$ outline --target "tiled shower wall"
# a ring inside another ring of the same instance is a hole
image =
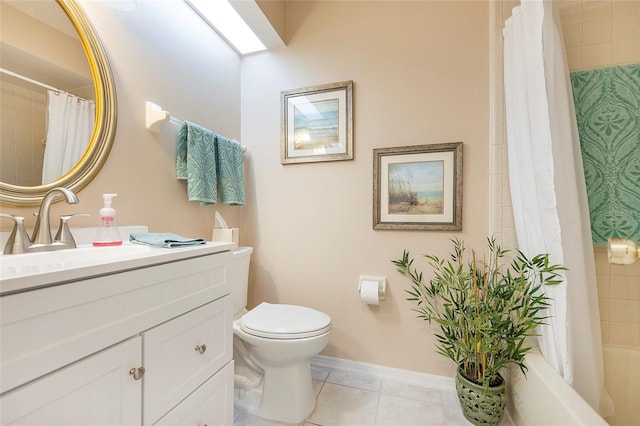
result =
[[[46,94],[39,93],[21,86],[3,82],[0,97],[1,101],[0,120],[0,137],[2,141],[2,149],[0,153],[0,181],[23,186],[32,186],[40,183],[42,176],[42,165],[44,154],[44,140],[46,136]]]
[[[640,62],[640,1],[634,0],[574,0],[558,2],[569,67],[570,72]],[[640,262],[627,266],[609,265],[606,248],[596,247],[595,252],[602,334],[604,343],[640,347]]]
[[[556,0],[559,8],[570,71],[574,71],[640,62],[640,0]],[[511,14],[512,8],[518,5],[519,1],[504,0],[492,2],[492,46],[494,50],[492,68],[493,103],[491,117],[493,122],[491,140],[491,230],[506,248],[517,246],[509,193],[502,66],[502,29],[505,21]],[[606,248],[594,247],[603,342],[640,348],[640,261],[630,266],[617,266],[608,264]]]
[[[568,63],[570,71],[584,70],[640,62],[640,1],[636,0],[558,0]]]

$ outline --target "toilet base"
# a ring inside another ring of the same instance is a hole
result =
[[[316,403],[316,397],[311,376],[310,361],[279,367],[272,367],[265,372],[262,385],[259,389],[250,389],[246,390],[238,388],[234,389],[234,400],[235,406],[249,413],[266,419],[289,423],[298,423],[304,421],[314,410]]]

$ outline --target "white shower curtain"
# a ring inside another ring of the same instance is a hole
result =
[[[562,36],[550,1],[522,0],[504,27],[504,71],[510,188],[519,247],[525,254],[549,253],[552,262],[567,266],[563,284],[544,289],[552,299],[548,324],[540,328],[539,346],[546,360],[603,417],[611,414],[612,406],[604,387],[604,377],[596,278],[585,184],[574,108]]]
[[[95,116],[95,102],[80,98],[64,93],[48,90],[48,123],[42,175],[42,183],[45,184],[53,181],[66,174],[80,159],[86,150],[93,132]]]

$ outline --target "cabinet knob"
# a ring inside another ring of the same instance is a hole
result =
[[[195,350],[201,354],[204,354],[207,348],[206,349],[206,344],[200,344],[202,345],[197,345],[195,348]]]
[[[136,368],[132,368],[129,372],[129,373],[135,380],[139,380],[144,376],[145,372],[145,368],[143,367],[140,367]]]

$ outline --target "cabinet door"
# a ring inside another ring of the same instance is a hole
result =
[[[197,426],[224,426],[233,424],[233,383],[234,379],[233,362],[229,362],[226,366],[206,382],[185,400],[154,424],[160,426],[190,425]]]
[[[0,397],[1,424],[5,426],[14,425],[80,426],[99,425],[135,425],[141,423],[141,381],[133,378],[129,373],[130,369],[141,366],[141,337],[135,337],[43,377],[7,393]]]
[[[144,380],[143,422],[146,426],[152,424],[174,407],[232,359],[232,310],[230,296],[225,296],[143,333],[143,363],[146,369]]]
[[[222,253],[187,259],[181,259],[191,251],[174,251],[166,250],[162,256],[179,257],[179,261],[137,269],[136,263],[132,264],[133,269],[45,288],[0,297],[0,334],[2,338],[0,346],[0,393],[4,393],[21,385],[56,370],[205,304],[229,293],[227,273],[228,253]]]

